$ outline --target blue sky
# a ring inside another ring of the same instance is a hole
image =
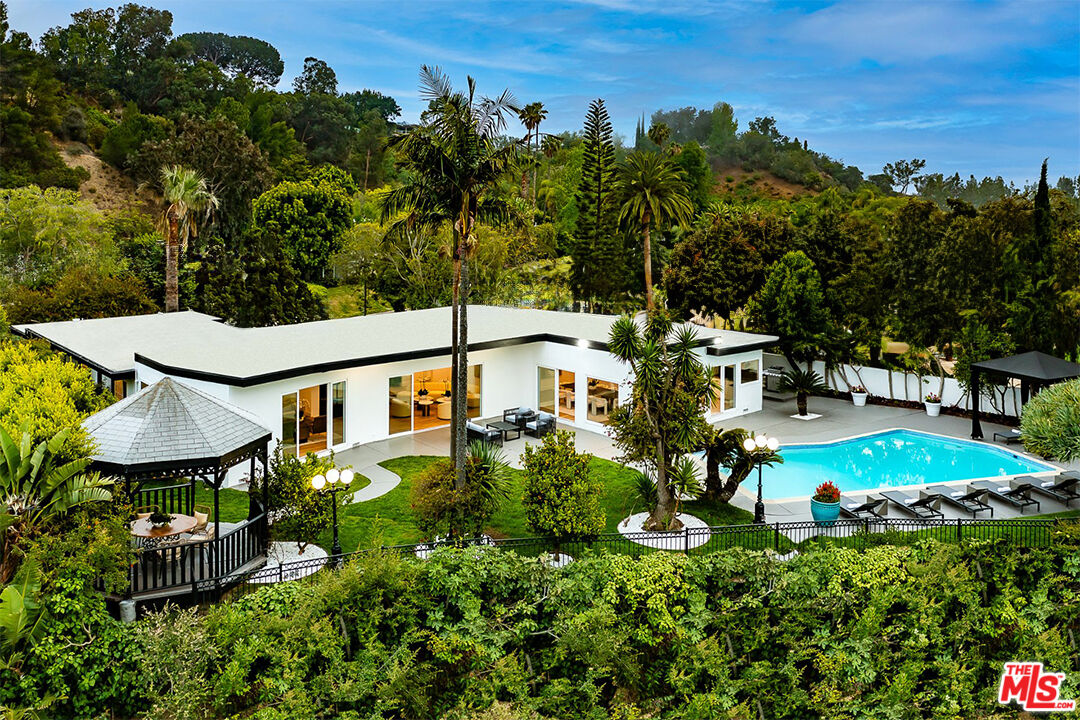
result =
[[[720,99],[733,104],[742,130],[755,115],[774,115],[783,133],[808,139],[812,147],[873,173],[890,160],[922,156],[932,172],[1003,176],[1020,184],[1035,178],[1042,158],[1050,157],[1050,176],[1080,175],[1080,0],[1000,2],[949,0],[774,2],[766,0],[606,0],[501,2],[326,2],[266,0],[141,0],[173,12],[175,33],[204,30],[255,36],[275,44],[286,60],[285,87],[310,54],[326,61],[336,70],[342,91],[369,87],[395,96],[410,121],[419,115],[415,78],[420,63],[440,64],[459,83],[469,74],[491,95],[508,86],[522,102],[542,100],[550,112],[544,131],[580,129],[588,101],[598,96],[606,99],[618,133],[631,137],[639,114],[688,105],[710,107]],[[37,38],[48,27],[67,23],[70,12],[88,6],[88,0],[8,0],[10,25]]]

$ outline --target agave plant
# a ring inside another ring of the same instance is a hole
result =
[[[23,539],[34,535],[38,530],[75,507],[87,503],[111,500],[110,486],[112,482],[92,473],[85,473],[90,459],[78,459],[61,464],[58,453],[71,433],[65,430],[33,447],[31,435],[25,432],[19,445],[0,427],[0,550],[0,585],[9,582],[18,565],[17,550]]]
[[[799,416],[807,416],[807,401],[810,394],[826,391],[827,387],[821,375],[810,369],[797,368],[783,373],[780,383],[780,390],[786,392],[796,392],[798,412]]]

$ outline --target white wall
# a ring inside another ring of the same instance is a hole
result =
[[[814,370],[824,377],[829,387],[840,392],[849,392],[849,386],[844,380],[845,375],[849,383],[863,385],[871,395],[886,398],[919,402],[929,393],[938,393],[942,385],[938,375],[924,376],[922,384],[917,375],[883,368],[844,365],[843,372],[826,373],[824,363],[815,361]],[[941,394],[943,405],[971,409],[971,398],[962,390],[958,380],[946,376]],[[1018,416],[1018,409],[1021,405],[1019,385],[1010,387],[1005,393],[1004,410],[1006,415]],[[1001,394],[997,391],[993,407],[990,398],[985,392],[980,402],[980,408],[983,413],[1001,411]],[[789,369],[789,365],[782,356],[769,353],[765,355],[765,366],[779,365]]]
[[[707,419],[711,422],[721,422],[750,413],[760,411],[762,407],[762,375],[763,367],[762,352],[759,350],[720,356],[702,354],[701,361],[710,367],[734,365],[736,389],[735,404],[731,409],[715,413],[709,413]],[[743,362],[756,360],[758,365],[758,375],[756,381],[744,382],[742,368]]]

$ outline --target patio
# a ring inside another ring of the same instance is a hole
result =
[[[969,440],[971,419],[946,415],[930,418],[924,411],[874,405],[857,408],[848,400],[813,397],[810,401],[811,410],[822,417],[812,421],[800,421],[791,417],[795,412],[795,401],[766,401],[762,411],[733,420],[723,427],[741,427],[778,437],[783,444],[823,442],[895,428],[915,430]],[[399,456],[426,455],[447,455],[449,451],[449,428],[443,428],[362,445],[335,454],[336,461],[342,465],[352,465],[356,472],[371,478],[372,484],[359,491],[354,498],[358,501],[375,497],[396,487],[398,477],[377,464]],[[559,425],[558,429],[574,432],[578,450],[591,453],[597,457],[613,460],[619,453],[607,435]],[[808,501],[786,502],[766,500],[767,521],[798,522],[811,520]],[[520,456],[526,445],[539,443],[539,439],[524,436],[504,443],[506,458],[513,467],[521,468]],[[752,475],[742,485],[732,504],[749,511],[753,510],[756,488]],[[1040,514],[1068,511],[1063,504],[1040,496]],[[995,518],[1021,517],[1020,513],[1013,508],[994,501]],[[987,435],[1008,430],[1005,426],[986,423]],[[942,509],[947,519],[964,518],[948,505]],[[1080,464],[1054,463],[1068,470],[1080,470]],[[860,501],[869,493],[853,492],[844,494]]]

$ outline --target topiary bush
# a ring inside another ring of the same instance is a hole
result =
[[[1023,410],[1021,420],[1021,437],[1026,450],[1046,458],[1055,458],[1064,462],[1080,461],[1080,378],[1046,387],[1032,398]]]

